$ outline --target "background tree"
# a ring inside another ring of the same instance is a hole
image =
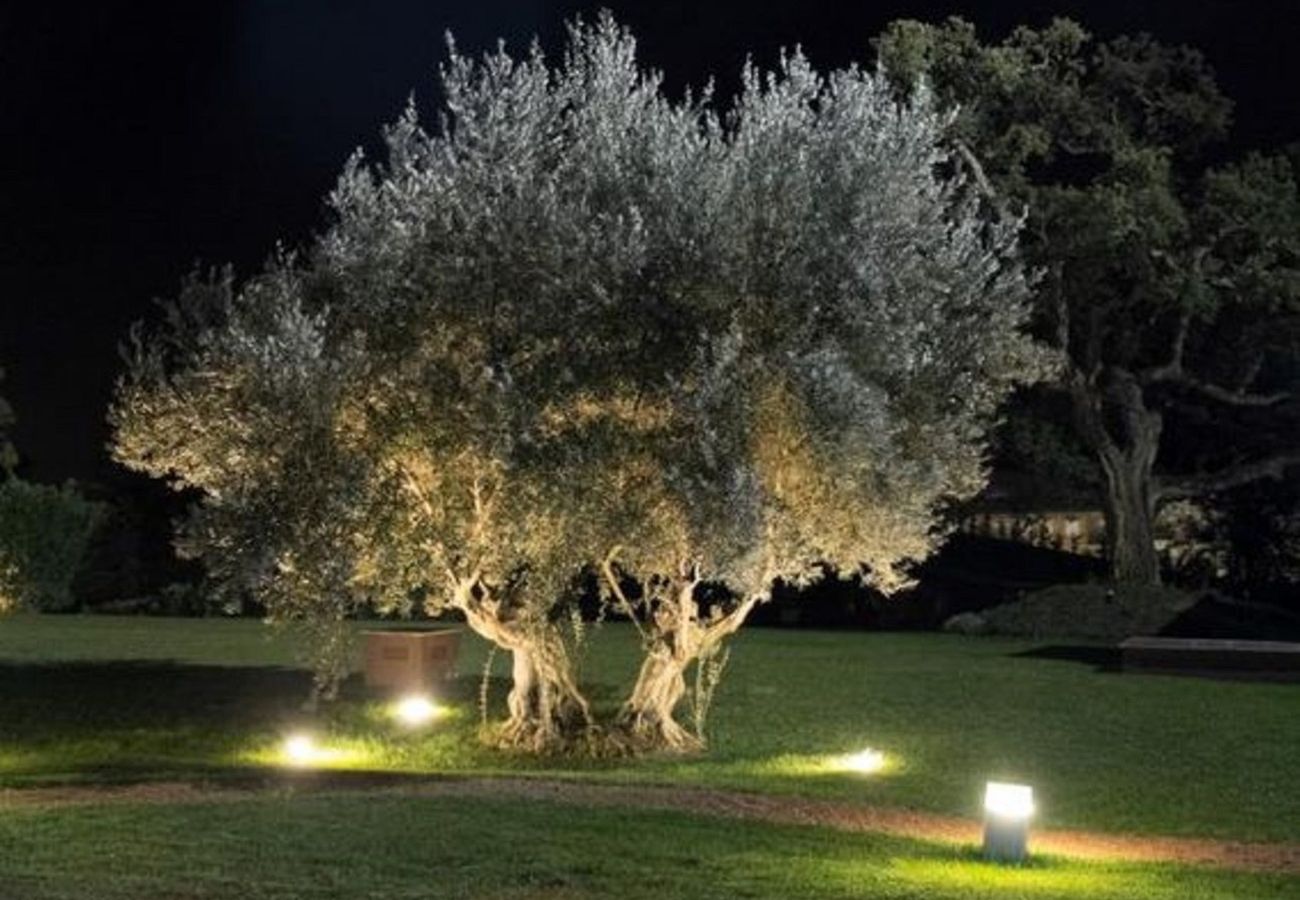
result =
[[[15,420],[11,405],[0,395],[0,615],[21,608],[36,610],[65,610],[75,605],[72,586],[95,530],[104,517],[104,505],[86,500],[71,482],[62,488],[32,484],[17,478],[14,472],[19,460],[9,436]]]
[[[1117,580],[1155,584],[1160,575],[1151,526],[1156,512],[1167,501],[1202,496],[1264,477],[1277,477],[1298,460],[1294,447],[1241,439],[1268,432],[1255,424],[1259,415],[1277,416],[1291,399],[1288,386],[1279,382],[1278,357],[1296,353],[1300,318],[1300,204],[1295,171],[1286,158],[1253,155],[1230,165],[1207,167],[1207,148],[1227,133],[1230,110],[1202,56],[1190,49],[1166,47],[1144,36],[1097,43],[1075,23],[1059,19],[1042,30],[1019,28],[1000,44],[982,43],[969,23],[954,19],[940,25],[896,21],[875,43],[881,65],[904,93],[923,76],[944,105],[957,109],[958,144],[1000,202],[1029,210],[1026,253],[1045,273],[1037,292],[1039,334],[1064,350],[1068,361],[1060,383],[1071,399],[1076,432],[1094,454],[1102,475],[1111,569]],[[1168,439],[1171,429],[1188,420],[1219,431],[1193,448]]]

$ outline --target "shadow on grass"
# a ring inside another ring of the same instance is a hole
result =
[[[1120,650],[1116,647],[1089,645],[1046,645],[1008,655],[1013,658],[1036,659],[1077,663],[1093,667],[1096,671],[1106,673],[1118,673],[1122,671]]]
[[[306,672],[276,667],[228,667],[147,661],[0,664],[0,727],[24,737],[69,734],[83,735],[95,728],[117,729],[196,726],[212,727],[245,726],[283,716],[286,710],[300,709],[310,690],[310,676]]]
[[[283,667],[232,667],[156,661],[98,661],[86,662],[0,664],[0,738],[41,739],[88,736],[98,730],[182,729],[247,731],[278,726],[301,715],[310,693],[311,677],[307,671]],[[434,692],[440,701],[477,710],[485,686],[490,716],[503,714],[510,680],[492,675],[484,686],[482,676],[469,674],[455,678]],[[340,692],[341,707],[326,703],[320,711],[324,718],[351,717],[360,703],[384,699],[388,695],[368,689],[358,674],[345,679]],[[615,685],[591,684],[588,692],[594,703],[613,703],[619,696]]]
[[[460,764],[480,758],[492,759],[512,769],[544,768],[551,760],[495,755],[480,744],[477,734],[480,693],[486,688],[490,719],[503,715],[509,678],[463,675],[434,691],[437,700],[460,708],[458,715],[428,738],[441,747],[421,747],[422,734],[413,736],[392,725],[383,709],[388,695],[367,689],[360,675],[345,680],[338,704],[325,704],[313,714],[303,709],[311,688],[310,672],[282,667],[229,667],[158,661],[100,661],[52,663],[0,664],[0,786],[128,784],[162,779],[252,787],[386,787],[438,779],[435,771],[395,771],[428,753],[441,762],[446,754]],[[345,741],[374,738],[376,746],[356,748],[361,757],[345,766],[297,769],[283,766],[274,753],[263,762],[255,756],[296,728],[324,729]],[[614,696],[613,686],[596,684],[596,694]]]
[[[229,667],[156,661],[112,661],[0,665],[0,734],[26,739],[84,736],[100,729],[200,728],[244,730],[278,724],[301,713],[310,694],[311,678],[307,671],[281,667]],[[478,704],[482,679],[470,676],[455,679],[437,693],[451,703]],[[339,699],[355,703],[379,698],[355,674],[344,682]],[[491,705],[503,704],[508,686],[504,679],[491,678],[487,687]]]

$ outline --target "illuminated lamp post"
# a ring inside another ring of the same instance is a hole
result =
[[[1028,824],[1034,810],[1033,793],[1031,786],[993,782],[988,782],[985,793],[984,856],[990,860],[1007,863],[1023,862],[1027,855]]]

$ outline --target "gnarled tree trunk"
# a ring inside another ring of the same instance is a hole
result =
[[[686,693],[685,673],[693,658],[680,652],[686,637],[676,631],[651,637],[652,643],[640,668],[636,682],[619,716],[618,726],[624,732],[634,748],[686,752],[703,749],[703,737],[691,733],[676,720],[675,713]]]
[[[646,655],[633,688],[619,714],[616,727],[633,751],[691,752],[704,748],[704,736],[691,732],[677,721],[676,712],[686,694],[686,672],[690,666],[715,651],[724,639],[738,629],[759,599],[755,596],[745,600],[729,611],[701,621],[694,594],[698,579],[684,579],[663,596],[648,616],[643,631]]]
[[[452,605],[466,614],[467,623],[477,634],[512,653],[512,685],[507,700],[509,717],[498,733],[499,742],[504,746],[539,752],[563,751],[588,742],[591,738],[593,722],[589,704],[578,686],[570,653],[560,633],[551,623],[514,617],[479,587],[459,589]]]

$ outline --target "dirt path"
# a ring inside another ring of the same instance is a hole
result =
[[[617,785],[552,779],[463,777],[427,778],[393,777],[320,772],[295,774],[279,779],[260,778],[236,782],[156,782],[115,786],[79,786],[0,790],[0,807],[29,806],[49,807],[111,803],[184,803],[244,800],[274,791],[329,792],[362,790],[406,796],[517,799],[590,806],[666,810],[783,824],[812,825],[847,831],[881,833],[929,841],[973,845],[981,840],[981,825],[976,821],[926,812],[775,795],[683,787]],[[1030,846],[1036,851],[1075,858],[1197,864],[1231,869],[1300,875],[1300,844],[1275,844],[1188,838],[1123,835],[1067,830],[1034,830]]]

